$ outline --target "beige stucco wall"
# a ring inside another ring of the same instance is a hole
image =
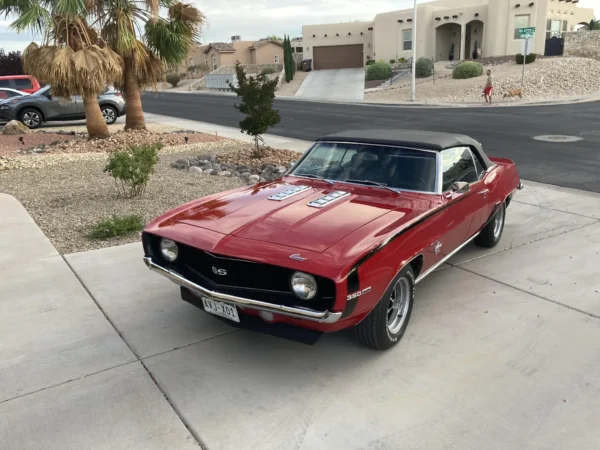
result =
[[[564,55],[569,56],[586,57],[600,60],[600,31],[580,30],[582,31],[563,33],[564,41]]]
[[[545,47],[547,19],[559,19],[568,21],[568,29],[572,30],[577,23],[589,21],[593,16],[593,10],[589,8],[579,8],[576,3],[557,0],[440,0],[438,1],[419,4],[417,11],[417,35],[415,41],[417,56],[434,57],[438,60],[447,59],[451,41],[455,42],[455,58],[471,58],[474,43],[476,39],[484,57],[513,55],[521,52],[522,40],[514,39],[515,19],[517,15],[529,15],[529,26],[536,27],[533,51],[543,55]],[[373,22],[313,25],[307,25],[303,27],[305,58],[312,58],[312,47],[322,45],[335,45],[363,43],[365,47],[365,59],[367,54],[373,58],[386,60],[412,57],[412,51],[403,51],[402,30],[411,29],[412,9],[377,14]],[[471,39],[469,49],[465,49],[467,25],[474,20],[481,21],[483,25],[477,24],[477,36],[471,29]],[[354,31],[351,37],[346,34],[353,25],[357,29],[374,28],[373,33],[357,37]],[[438,28],[449,23],[457,24],[461,32],[455,36],[444,28]],[[340,33],[340,37],[336,38],[335,33]]]
[[[303,59],[313,59],[313,47],[323,46],[350,45],[363,44],[363,56],[366,63],[367,56],[373,58],[373,32],[367,29],[373,26],[373,22],[350,22],[346,23],[338,23],[318,25],[307,25],[303,26],[303,30],[302,43],[304,48]]]
[[[256,49],[251,51],[253,58],[252,64],[262,65],[265,64],[275,64],[275,55],[279,56],[279,64],[283,64],[283,47],[278,45],[274,43],[268,43]]]

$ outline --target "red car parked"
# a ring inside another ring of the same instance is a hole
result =
[[[31,94],[39,90],[40,89],[40,85],[38,81],[35,77],[27,75],[12,75],[10,76],[0,76],[0,87],[14,89]]]
[[[183,299],[233,325],[313,344],[324,333],[352,328],[361,343],[377,349],[388,349],[398,342],[407,327],[413,305],[416,284],[471,241],[485,247],[494,247],[502,236],[506,211],[516,190],[522,187],[516,167],[511,160],[487,157],[479,143],[466,136],[431,132],[392,130],[342,132],[319,139],[281,179],[212,195],[186,204],[166,213],[149,224],[143,234],[146,266],[180,285]]]

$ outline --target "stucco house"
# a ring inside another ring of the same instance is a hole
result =
[[[281,42],[274,40],[266,39],[262,39],[257,41],[249,41],[235,40],[228,43],[220,42],[216,42],[201,46],[196,46],[189,56],[187,67],[206,63],[211,71],[215,70],[222,66],[228,66],[233,65],[238,61],[242,64],[254,64],[258,65],[279,64],[283,63],[283,46]]]
[[[313,59],[313,69],[329,69],[362,67],[368,59],[386,60],[412,57],[412,47],[416,44],[417,56],[433,58],[437,61],[451,59],[450,51],[454,43],[453,59],[470,59],[475,49],[480,57],[490,57],[512,55],[520,53],[522,41],[518,38],[516,28],[527,27],[536,27],[533,52],[544,55],[547,40],[563,31],[571,31],[580,23],[589,21],[593,16],[592,8],[578,8],[578,0],[440,0],[417,5],[417,36],[412,35],[413,9],[400,10],[376,15],[373,21],[311,25],[303,26],[304,59]]]

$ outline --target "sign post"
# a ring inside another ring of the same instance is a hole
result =
[[[531,49],[533,48],[533,38],[535,31],[535,27],[525,27],[521,28],[516,28],[520,39],[524,40],[522,48],[523,60],[522,83],[522,89],[524,86],[525,68],[527,56],[531,53]]]

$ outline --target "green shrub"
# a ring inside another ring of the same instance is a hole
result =
[[[394,59],[390,59],[390,64],[392,64],[396,63],[396,60]]]
[[[274,67],[269,66],[262,68],[261,72],[263,75],[267,75],[276,73],[276,71]]]
[[[392,75],[392,68],[390,64],[383,62],[377,62],[377,63],[369,65],[367,69],[366,76],[367,81],[375,80],[384,80],[389,79]]]
[[[113,215],[108,219],[100,221],[93,226],[88,233],[88,237],[91,239],[99,239],[97,240],[108,239],[114,237],[123,236],[143,230],[144,224],[140,215],[131,215],[121,216]]]
[[[166,81],[174,87],[176,87],[179,83],[181,81],[181,77],[179,74],[175,73],[170,73],[166,74]]]
[[[431,76],[433,72],[434,65],[432,60],[424,57],[420,57],[416,62],[416,67],[415,69],[417,78],[425,78]]]
[[[376,63],[376,61],[374,60],[369,59],[368,61],[367,59],[366,65],[368,66],[372,65]]]
[[[459,64],[454,68],[452,75],[453,79],[465,79],[477,77],[483,75],[483,66],[479,63],[470,61],[466,61]]]
[[[116,185],[119,197],[133,198],[143,194],[150,177],[154,172],[155,165],[158,161],[158,152],[163,146],[162,142],[153,144],[144,144],[131,146],[124,150],[115,151],[110,154],[106,165],[103,172],[108,173],[113,177]]]
[[[529,64],[535,62],[537,55],[536,53],[531,53],[525,57],[525,64]],[[523,65],[523,61],[524,57],[523,54],[518,54],[516,55],[515,60],[518,65]]]
[[[401,63],[405,63],[406,61],[407,60],[403,57],[399,58],[398,62]]]

